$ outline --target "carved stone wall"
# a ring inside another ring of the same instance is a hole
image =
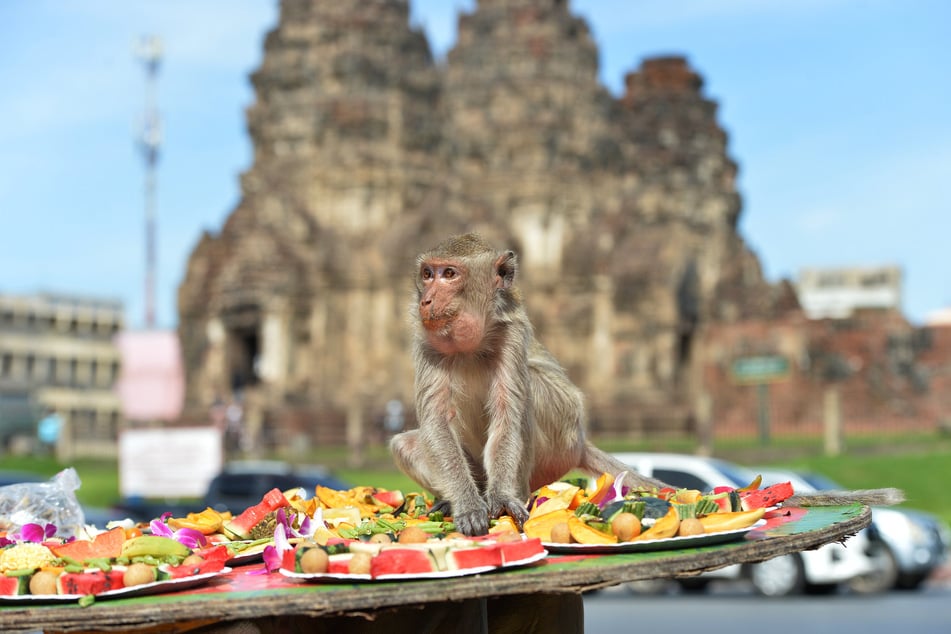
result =
[[[424,35],[409,25],[406,0],[282,0],[279,24],[266,38],[263,64],[252,76],[257,100],[247,114],[255,161],[242,178],[242,199],[218,233],[203,235],[192,254],[179,293],[180,329],[188,378],[187,407],[198,418],[216,401],[240,395],[251,432],[267,429],[284,442],[358,442],[377,427],[388,400],[399,399],[412,410],[412,371],[408,346],[408,307],[415,254],[454,232],[478,229],[500,245],[519,251],[522,287],[539,336],[587,393],[595,432],[625,434],[658,429],[685,429],[691,422],[697,375],[693,352],[704,325],[797,308],[794,296],[765,284],[756,258],[736,230],[741,207],[725,133],[716,121],[716,104],[702,94],[702,79],[679,57],[651,59],[627,76],[626,94],[614,99],[597,80],[598,51],[586,24],[558,0],[482,0],[472,13],[459,16],[458,40],[443,66],[434,62]]]

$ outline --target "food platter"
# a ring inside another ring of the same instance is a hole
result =
[[[268,544],[261,544],[238,552],[233,555],[226,561],[227,565],[232,566],[242,565],[251,563],[255,563],[262,560],[264,550]],[[274,545],[272,541],[270,545]]]
[[[96,601],[168,593],[194,588],[203,585],[212,579],[231,572],[231,567],[225,567],[220,570],[178,578],[158,581],[106,591],[94,595]],[[37,595],[28,594],[24,595],[0,596],[0,605],[7,604],[37,604],[78,602],[84,595],[77,594],[49,594]]]
[[[766,524],[766,519],[760,519],[753,525],[739,529],[687,536],[680,536],[651,540],[622,542],[614,544],[590,544],[541,542],[548,552],[559,554],[610,554],[640,552],[706,546],[724,543],[741,539],[749,532]]]
[[[439,579],[452,578],[480,574],[502,569],[506,569],[525,566],[544,559],[548,554],[545,550],[525,558],[513,561],[504,562],[501,566],[481,566],[442,571],[384,574],[373,577],[369,574],[327,573],[310,573],[294,572],[283,568],[279,570],[280,574],[290,579],[302,581],[325,581],[329,582],[340,581],[363,581],[367,582],[382,581]]]

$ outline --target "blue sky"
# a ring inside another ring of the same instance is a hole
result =
[[[921,324],[929,312],[951,305],[951,268],[945,256],[951,230],[951,4],[942,0],[678,0],[573,0],[571,10],[587,19],[601,50],[601,81],[617,95],[625,74],[651,55],[682,54],[705,79],[704,94],[720,104],[719,121],[729,134],[728,152],[740,166],[738,184],[744,203],[740,231],[759,256],[768,278],[794,277],[802,267],[898,264],[904,270],[904,308],[911,321]],[[0,293],[65,292],[115,298],[125,302],[129,327],[144,327],[144,162],[134,141],[145,105],[144,70],[133,54],[134,43],[145,34],[161,36],[166,50],[157,88],[164,135],[158,171],[158,327],[176,325],[176,293],[187,258],[204,229],[217,231],[240,197],[238,176],[250,166],[251,151],[243,111],[254,99],[248,77],[261,61],[263,37],[277,22],[277,0],[5,0],[0,3],[0,74],[4,86],[0,102]],[[472,0],[411,0],[414,22],[425,28],[437,57],[454,41],[456,12],[475,6]]]

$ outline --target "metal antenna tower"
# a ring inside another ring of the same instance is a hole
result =
[[[145,283],[145,327],[151,330],[155,325],[156,229],[156,170],[162,138],[161,123],[157,107],[156,93],[158,73],[162,55],[162,47],[160,39],[154,36],[148,36],[140,39],[135,48],[136,55],[143,63],[146,73],[146,100],[142,126],[138,138],[138,145],[145,161],[146,172],[145,179],[145,218],[146,260]]]

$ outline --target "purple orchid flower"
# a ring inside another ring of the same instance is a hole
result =
[[[150,532],[155,535],[172,538],[181,543],[189,548],[194,549],[207,545],[207,539],[200,531],[190,528],[181,528],[175,531],[165,523],[172,514],[166,511],[160,518],[154,519],[150,522]]]
[[[293,548],[288,539],[283,523],[278,523],[274,532],[274,545],[270,545],[266,546],[262,554],[265,565],[265,572],[270,573],[276,571],[281,567],[284,553]]]
[[[630,491],[631,487],[624,485],[624,479],[630,473],[627,471],[623,471],[616,476],[612,485],[612,492],[603,498],[597,506],[602,509],[612,502],[623,499]]]
[[[48,523],[44,526],[34,523],[26,523],[19,530],[10,535],[15,541],[35,542],[39,543],[55,535],[57,528],[54,524]]]

